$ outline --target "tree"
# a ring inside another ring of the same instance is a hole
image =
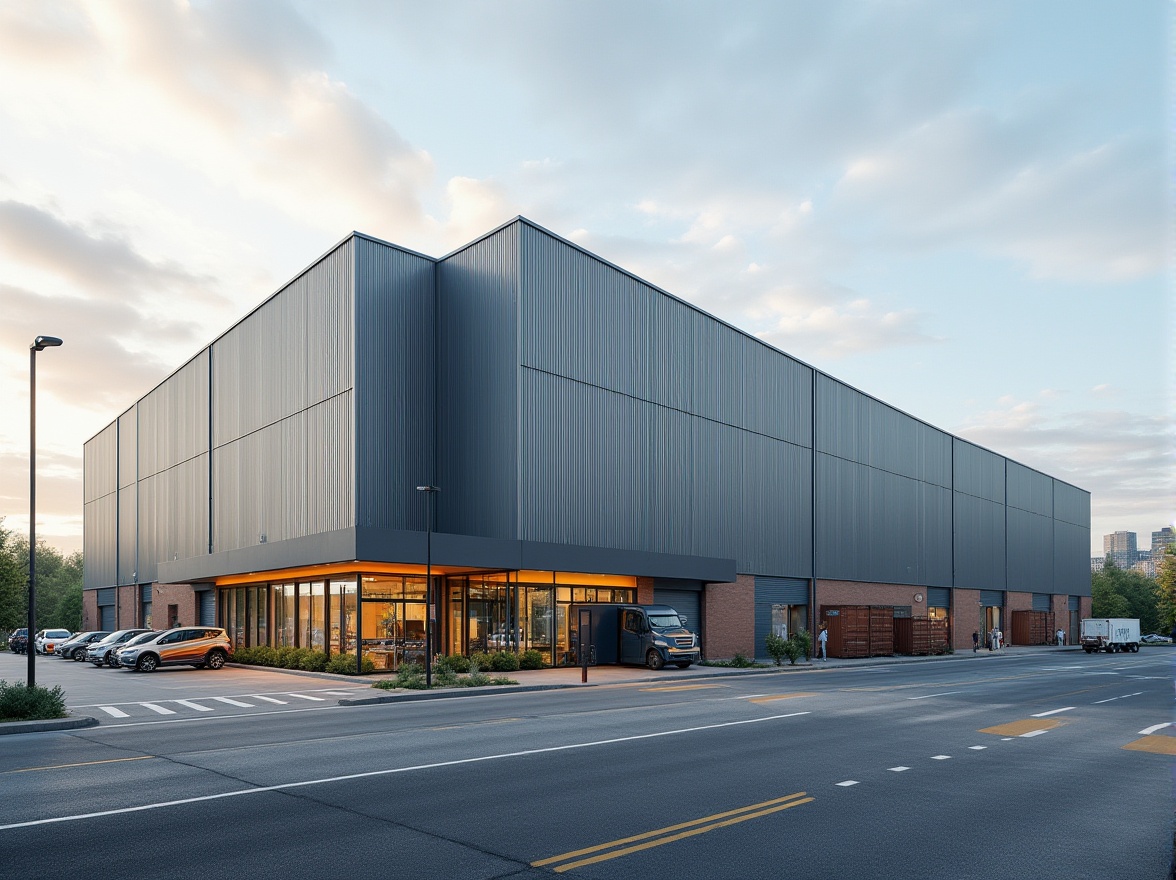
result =
[[[78,551],[65,558],[59,550],[38,541],[36,555],[37,585],[35,628],[61,627],[76,631],[81,625],[83,556]],[[0,520],[0,630],[9,631],[27,624],[28,557],[28,538],[5,529]]]
[[[1157,574],[1158,594],[1157,611],[1159,616],[1160,632],[1168,633],[1176,623],[1176,545],[1168,545],[1161,560],[1160,568]]]
[[[1092,617],[1114,617],[1139,618],[1142,632],[1154,632],[1160,628],[1159,593],[1157,581],[1145,576],[1141,572],[1118,569],[1109,558],[1103,570],[1092,574]]]

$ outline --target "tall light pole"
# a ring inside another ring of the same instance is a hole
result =
[[[63,342],[60,338],[48,336],[37,336],[30,346],[30,507],[29,530],[29,568],[26,654],[27,658],[27,688],[35,688],[35,650],[33,638],[35,631],[35,553],[36,545],[35,530],[36,508],[36,428],[35,379],[36,353],[48,347],[62,346]]]
[[[433,494],[441,490],[437,487],[432,485],[416,486],[417,491],[425,493],[427,498],[427,534],[426,557],[426,585],[425,666],[426,690],[431,688],[432,627],[435,613],[434,608],[432,583],[431,578],[431,538],[433,515]]]

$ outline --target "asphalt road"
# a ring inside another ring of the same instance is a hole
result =
[[[658,682],[348,707],[335,700],[246,712],[219,711],[103,721],[101,726],[78,731],[7,736],[0,743],[0,876],[45,877],[96,871],[104,877],[316,877],[349,875],[407,878],[578,877],[771,878],[1159,878],[1167,876],[1172,848],[1172,767],[1172,648],[1127,655],[1040,654],[975,663],[952,661]],[[229,676],[185,675],[192,687],[253,692]],[[209,701],[158,672],[136,687],[173,687],[172,700]],[[299,678],[323,689],[333,683]]]

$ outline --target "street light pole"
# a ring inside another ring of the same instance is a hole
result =
[[[35,377],[36,353],[47,347],[61,346],[64,342],[59,338],[47,336],[37,336],[30,346],[30,507],[29,530],[29,568],[26,653],[27,657],[27,688],[35,688],[35,648],[34,644],[35,622],[35,556],[36,544],[35,531],[36,509],[36,411],[35,394],[36,384]]]
[[[434,613],[433,588],[431,576],[431,538],[433,514],[433,494],[439,491],[438,487],[432,485],[416,486],[417,491],[426,493],[427,501],[427,534],[426,557],[426,584],[425,667],[426,689],[431,689],[432,653],[432,631],[434,619]]]

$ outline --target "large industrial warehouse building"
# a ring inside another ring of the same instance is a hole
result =
[[[422,655],[426,613],[426,561],[432,562],[437,648],[447,654],[505,646],[538,650],[554,666],[572,660],[568,607],[584,601],[666,602],[685,614],[709,658],[765,654],[765,636],[829,623],[836,650],[861,653],[860,640],[838,624],[881,615],[889,627],[933,621],[956,648],[970,646],[973,630],[998,626],[1009,636],[1018,613],[1071,632],[1090,611],[1089,493],[944,432],[840,382],[520,217],[442,259],[436,259],[353,233],[119,416],[85,445],[85,628],[222,624],[238,645],[289,645],[368,655],[383,669]],[[899,649],[867,643],[866,654]]]

